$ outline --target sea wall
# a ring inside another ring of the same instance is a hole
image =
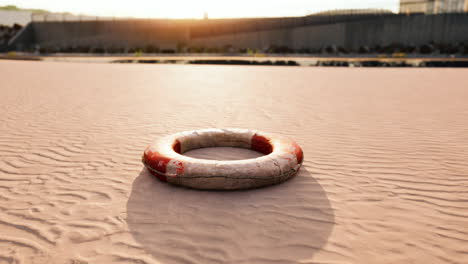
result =
[[[231,34],[225,34],[206,37],[191,38],[191,42],[207,46],[226,45],[230,44],[234,47],[246,47],[263,49],[272,45],[284,45],[294,49],[318,49],[330,45],[339,46],[349,50],[355,50],[362,46],[383,46],[395,43],[406,45],[420,45],[432,42],[446,44],[468,41],[468,14],[440,14],[438,15],[388,16],[365,18],[359,21],[350,21],[331,23],[321,23],[310,25],[289,27],[273,30],[242,32]]]
[[[452,44],[458,42],[464,42],[468,41],[468,14],[439,14],[437,15],[403,16],[404,17],[390,17],[383,19],[377,19],[367,22],[352,22],[344,24],[345,28],[345,33],[343,45],[348,48],[356,48],[363,45],[385,45],[393,43],[400,43],[406,45],[419,45],[431,42],[446,44]]]
[[[150,45],[156,45],[161,48],[173,48],[179,43],[189,41],[189,30],[184,21],[180,21],[176,22],[164,20],[117,20],[115,21],[78,21],[56,22],[31,22],[32,28],[33,40],[31,44],[38,45],[42,47],[65,47],[88,46],[103,48],[118,47],[142,47]],[[26,44],[21,41],[17,41],[11,45],[23,44],[23,46],[31,46]]]
[[[388,45],[394,43],[405,45],[419,45],[433,42],[450,44],[468,41],[468,14],[439,14],[437,15],[391,15],[373,16],[333,19],[329,17],[319,19],[307,17],[300,18],[256,19],[208,20],[136,20],[90,21],[39,22],[31,22],[32,31],[28,31],[33,37],[21,38],[11,44],[13,48],[32,46],[34,45],[59,47],[76,46],[96,46],[104,48],[115,47],[141,47],[153,45],[163,49],[175,49],[178,45],[191,46],[218,47],[229,46],[236,48],[250,48],[265,49],[271,46],[285,46],[295,49],[317,49],[332,44],[352,51],[362,46]]]

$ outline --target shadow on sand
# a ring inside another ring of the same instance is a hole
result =
[[[334,225],[334,214],[325,192],[308,171],[303,168],[295,178],[283,184],[256,190],[229,192],[218,192],[198,191],[176,187],[159,182],[144,169],[135,180],[127,206],[128,217],[127,222],[132,235],[155,259],[164,264],[208,263],[296,263],[301,260],[308,260],[325,245]]]

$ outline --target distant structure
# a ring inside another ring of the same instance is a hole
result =
[[[384,9],[374,9],[371,8],[367,9],[340,9],[324,11],[312,14],[313,15],[328,15],[332,16],[337,15],[354,15],[375,14],[392,14],[394,13],[390,10]]]
[[[468,12],[468,0],[400,0],[400,13],[417,13],[434,14],[451,13],[455,13]]]
[[[204,18],[205,20],[209,19],[208,13],[206,12],[204,12]]]

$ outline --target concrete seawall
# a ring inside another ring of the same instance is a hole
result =
[[[188,27],[182,22],[168,22],[157,20],[124,20],[122,21],[94,21],[72,22],[37,22],[33,23],[33,31],[35,43],[41,46],[55,46],[59,47],[78,46],[113,47],[129,47],[151,45],[157,45],[162,48],[171,48],[178,43],[184,41],[188,41],[189,37]]]
[[[88,46],[107,48],[117,47],[122,48],[142,47],[150,45],[156,46],[162,49],[176,49],[178,45],[193,46],[216,47],[231,46],[235,48],[250,48],[265,49],[271,46],[285,46],[295,49],[317,49],[329,45],[334,45],[353,50],[363,46],[388,45],[394,43],[406,45],[419,45],[431,42],[446,44],[468,41],[468,14],[441,14],[437,15],[391,15],[335,20],[300,18],[257,19],[217,20],[132,20],[98,21],[32,22],[29,30],[23,32],[24,36],[17,37],[15,41],[11,43],[11,49],[24,49],[36,46],[61,48],[65,47]]]

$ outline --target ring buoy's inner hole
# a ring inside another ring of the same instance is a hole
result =
[[[218,133],[201,133],[191,136],[178,139],[174,142],[173,147],[174,151],[180,154],[194,158],[216,160],[237,160],[252,159],[269,154],[273,151],[273,147],[268,138],[256,134],[253,136],[248,134],[234,133],[226,133],[220,132]]]
[[[261,153],[250,149],[227,147],[210,147],[212,148],[207,148],[193,149],[182,154],[192,158],[200,159],[215,160],[239,160],[254,159],[265,155]]]

